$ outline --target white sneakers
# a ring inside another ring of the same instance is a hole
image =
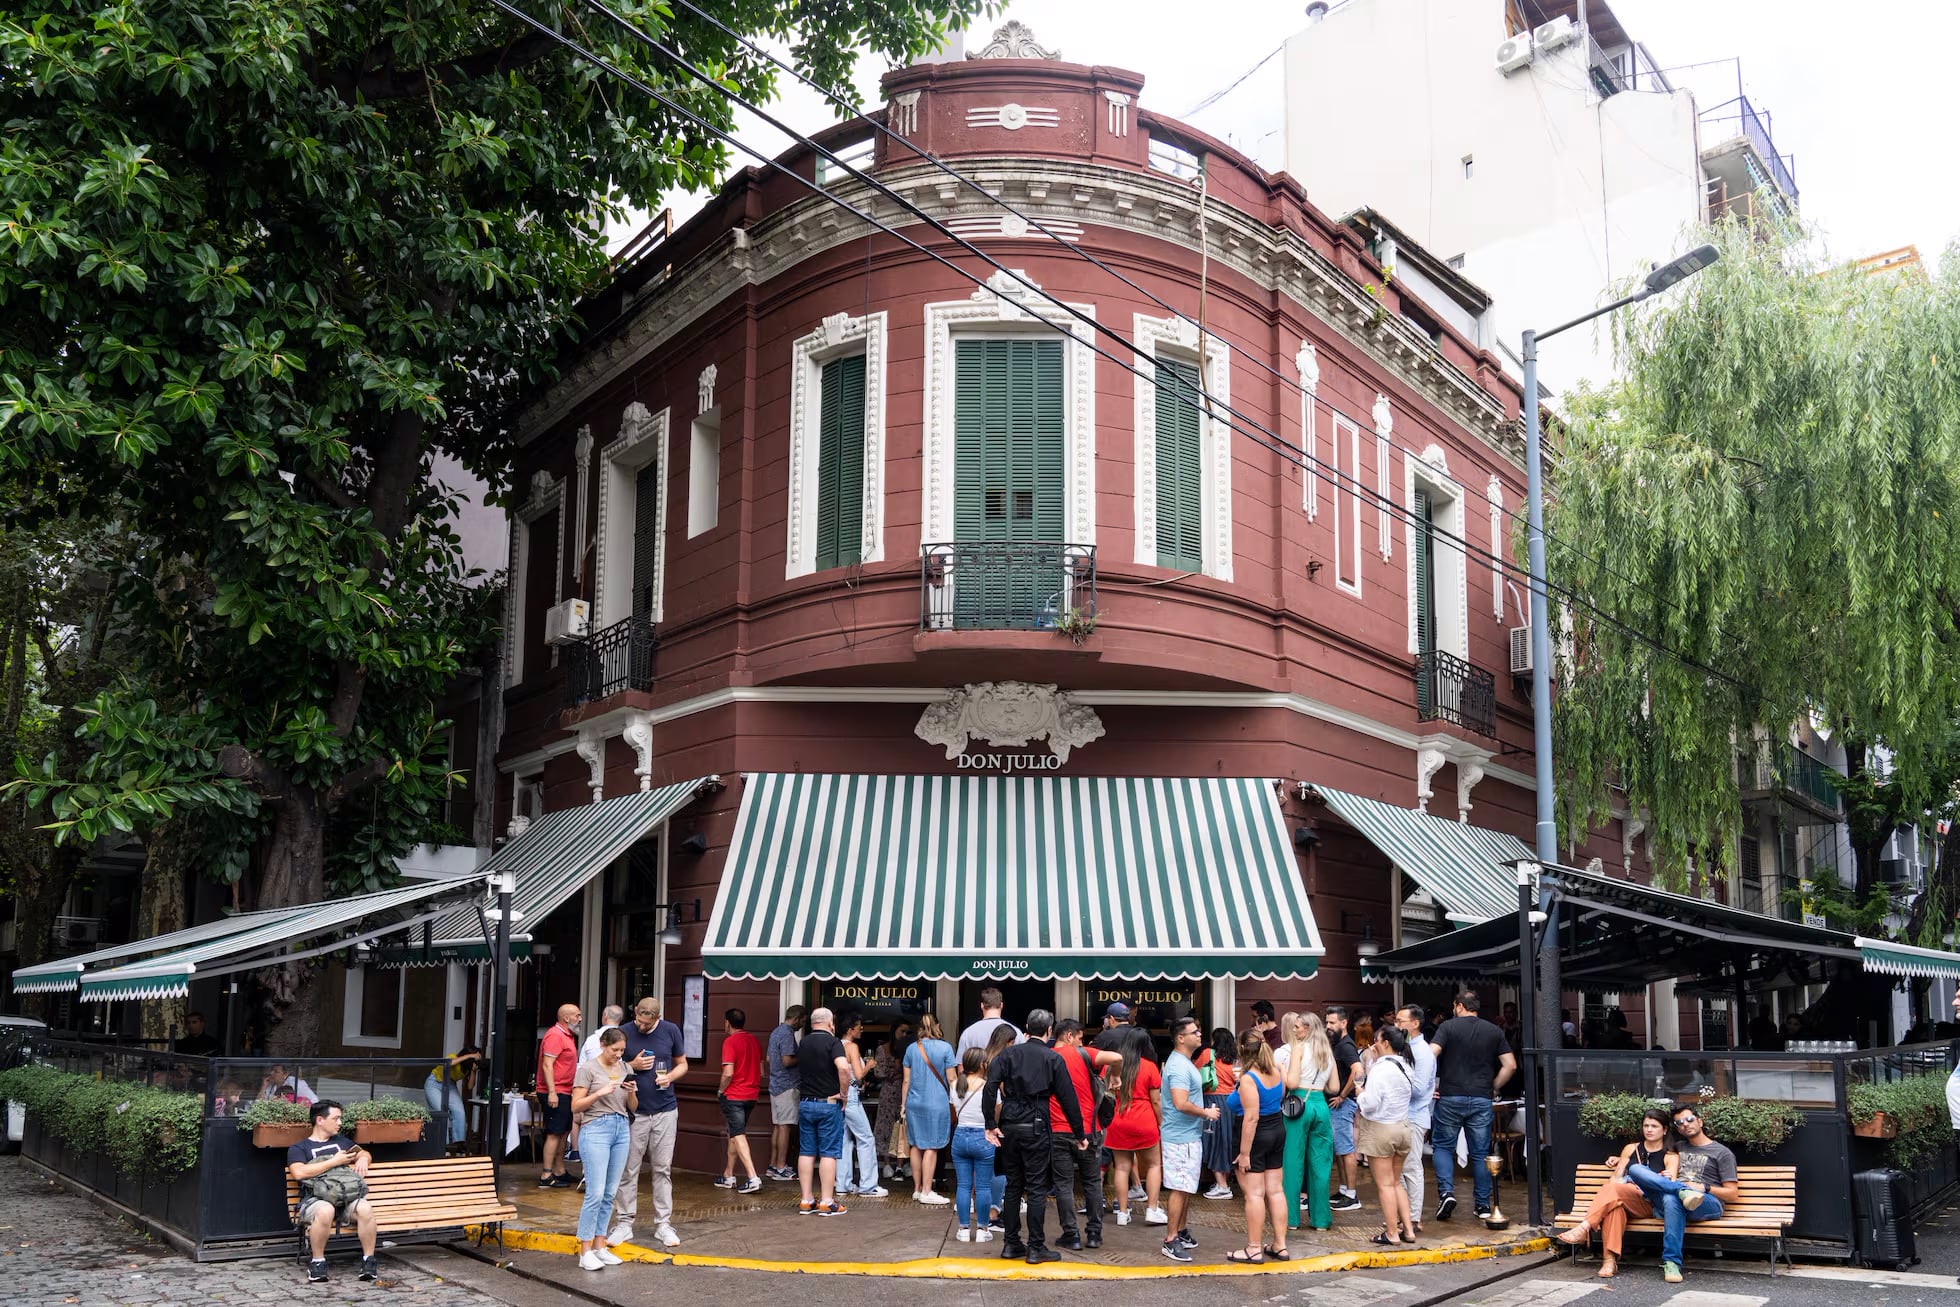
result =
[[[629,1242],[633,1236],[633,1229],[630,1224],[620,1223],[615,1225],[607,1237],[607,1244],[614,1245]]]
[[[1127,1226],[1131,1223],[1132,1215],[1129,1209],[1125,1208],[1118,1208],[1115,1217],[1115,1223],[1119,1226]]]
[[[1203,1197],[1208,1200],[1226,1200],[1235,1197],[1234,1191],[1228,1186],[1214,1185],[1204,1192]]]
[[[867,1188],[859,1188],[856,1194],[861,1197],[880,1198],[889,1196],[889,1190],[882,1185],[874,1185]]]
[[[594,1251],[588,1249],[579,1256],[579,1264],[582,1269],[596,1272],[604,1269],[606,1265]]]
[[[669,1224],[663,1222],[657,1226],[654,1235],[655,1240],[664,1246],[670,1248],[678,1246],[681,1242],[677,1234]]]
[[[1150,1225],[1166,1225],[1168,1221],[1167,1215],[1164,1209],[1156,1207],[1147,1207],[1145,1214],[1145,1224]]]
[[[922,1204],[936,1206],[950,1204],[950,1199],[931,1190],[916,1191],[914,1197],[915,1201]]]
[[[611,1252],[607,1247],[594,1250],[598,1260],[607,1266],[623,1264],[624,1259]]]

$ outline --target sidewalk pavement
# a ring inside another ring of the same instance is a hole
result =
[[[1144,1203],[1133,1202],[1134,1223],[1122,1228],[1107,1214],[1101,1250],[1063,1253],[1063,1260],[1037,1267],[1000,1257],[1001,1239],[978,1245],[957,1241],[953,1207],[917,1204],[906,1185],[884,1198],[845,1197],[847,1216],[823,1218],[798,1214],[798,1185],[772,1181],[753,1196],[716,1188],[706,1175],[675,1172],[673,1225],[682,1243],[670,1251],[655,1241],[650,1195],[644,1178],[634,1241],[616,1251],[632,1261],[753,1270],[791,1270],[832,1274],[1002,1280],[1156,1278],[1197,1273],[1233,1275],[1438,1264],[1542,1252],[1550,1245],[1516,1226],[1502,1233],[1489,1232],[1463,1207],[1449,1224],[1427,1220],[1418,1246],[1382,1248],[1368,1242],[1381,1227],[1380,1213],[1364,1180],[1362,1211],[1335,1214],[1334,1229],[1320,1234],[1303,1228],[1289,1233],[1290,1262],[1243,1268],[1225,1263],[1226,1253],[1246,1246],[1243,1200],[1193,1200],[1187,1223],[1199,1243],[1188,1265],[1167,1260],[1160,1251],[1167,1228],[1144,1224]],[[519,1221],[505,1227],[507,1249],[575,1257],[577,1215],[584,1195],[576,1189],[540,1189],[529,1166],[515,1165],[504,1168],[503,1194],[519,1209]],[[1051,1248],[1057,1236],[1054,1206],[1047,1208],[1046,1231]]]

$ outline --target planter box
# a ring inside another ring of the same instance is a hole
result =
[[[1883,1139],[1895,1138],[1899,1132],[1899,1120],[1887,1112],[1877,1112],[1866,1122],[1853,1124],[1852,1131],[1855,1136],[1866,1138]]]
[[[312,1130],[311,1124],[263,1124],[253,1127],[252,1139],[254,1147],[285,1149],[309,1136]]]
[[[355,1143],[365,1145],[415,1142],[421,1138],[426,1122],[419,1120],[402,1121],[379,1120],[356,1122],[354,1130]]]

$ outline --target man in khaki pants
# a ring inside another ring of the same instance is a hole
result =
[[[607,1238],[610,1245],[630,1241],[637,1212],[639,1174],[643,1162],[650,1164],[655,1240],[670,1249],[681,1242],[672,1227],[672,1162],[677,1137],[678,1101],[672,1086],[688,1071],[681,1028],[661,1018],[660,999],[648,996],[636,1003],[632,1021],[623,1028],[626,1038],[625,1055],[639,1085],[636,1112],[632,1120],[630,1143],[614,1203],[615,1223]]]

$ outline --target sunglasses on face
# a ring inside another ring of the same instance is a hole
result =
[[[1694,1123],[1698,1118],[1694,1113],[1685,1113],[1674,1118],[1674,1124],[1678,1127]]]

